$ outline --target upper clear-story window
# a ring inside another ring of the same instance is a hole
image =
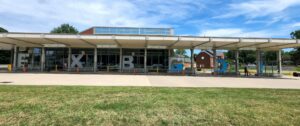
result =
[[[94,34],[124,34],[141,35],[173,35],[173,29],[169,28],[138,28],[122,27],[95,27],[94,30]]]

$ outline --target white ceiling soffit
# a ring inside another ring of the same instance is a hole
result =
[[[259,48],[260,47],[265,49],[270,48],[275,48],[273,49],[282,48],[288,48],[299,47],[300,43],[300,40],[291,39],[261,38],[238,38],[230,37],[232,38],[212,37],[206,37],[184,36],[161,36],[125,35],[82,35],[54,34],[32,33],[2,33],[0,36],[0,42],[4,42],[0,46],[4,47],[4,43],[13,45],[22,46],[28,46],[32,47],[38,45],[52,44],[61,44],[66,46],[75,47],[79,47],[83,46],[88,47],[98,46],[102,44],[115,44],[119,42],[122,46],[131,47],[129,46],[143,48],[149,46],[152,48],[164,48],[167,46],[170,48],[193,48],[206,49],[215,47],[219,47],[221,49],[234,49],[238,48],[245,49]],[[54,47],[58,47],[57,45]]]

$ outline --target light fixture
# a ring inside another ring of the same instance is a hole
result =
[[[97,48],[118,48],[118,45],[112,44],[99,44],[98,43]]]
[[[44,47],[66,47],[66,45],[64,44],[43,44]]]
[[[147,48],[156,49],[166,49],[167,47],[167,46],[153,45],[148,45]]]

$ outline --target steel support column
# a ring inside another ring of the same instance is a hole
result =
[[[94,51],[94,72],[97,72],[97,59],[98,53],[97,52],[97,48],[95,48]]]
[[[10,60],[10,64],[13,65],[14,52],[14,48],[12,48],[11,51]]]
[[[67,65],[68,69],[68,72],[72,71],[71,70],[71,57],[72,49],[70,48],[68,48],[68,67]]]
[[[18,52],[16,44],[14,47],[14,51],[13,62],[13,71],[16,71],[17,65],[17,54]]]
[[[260,76],[261,74],[261,70],[260,72],[261,66],[261,51],[260,50],[256,50],[256,64],[257,76]]]
[[[190,58],[191,62],[191,74],[194,75],[194,49],[190,49],[191,53],[191,60]]]
[[[278,74],[281,75],[282,73],[282,61],[281,50],[279,50],[277,51],[277,55],[278,69]]]
[[[46,48],[42,47],[41,61],[41,72],[43,72],[45,67],[45,49]]]
[[[122,63],[123,59],[123,58],[122,54],[123,56],[122,52],[122,48],[120,48],[120,54],[119,58],[120,56],[119,63],[119,72],[122,72],[123,68],[122,67],[123,61]]]
[[[217,75],[218,66],[217,57],[217,50],[215,49],[213,49],[213,59],[214,71],[214,75]]]
[[[236,75],[239,75],[239,50],[236,50],[235,53],[235,71]]]
[[[147,48],[145,48],[145,50],[144,54],[145,52],[144,57],[144,73],[147,73]]]
[[[169,59],[170,61],[171,53],[171,49],[169,47],[168,52],[168,72],[171,68],[171,66],[169,62],[170,62]]]

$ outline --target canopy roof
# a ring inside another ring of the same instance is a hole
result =
[[[210,49],[214,48],[218,49],[235,50],[255,50],[259,49],[264,50],[276,50],[286,48],[291,48],[300,47],[300,40],[292,39],[268,38],[249,38],[227,37],[210,37],[188,36],[174,36],[142,35],[82,35],[78,34],[74,35],[68,34],[59,34],[37,33],[0,33],[0,49],[11,49],[15,45],[21,47],[61,47],[84,48],[96,48],[94,47],[103,48],[164,48],[187,49],[193,48],[198,49]]]

